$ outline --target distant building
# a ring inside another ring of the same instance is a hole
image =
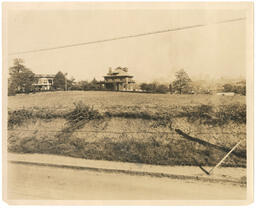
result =
[[[35,90],[38,91],[47,91],[52,89],[53,82],[55,75],[51,74],[36,74],[35,77],[37,81],[34,85],[35,86]]]
[[[104,88],[109,90],[120,91],[133,91],[135,82],[132,78],[133,78],[133,76],[128,74],[128,69],[126,68],[119,67],[113,70],[110,67],[109,71],[105,77],[104,75],[104,81],[97,83],[101,85],[101,88]]]

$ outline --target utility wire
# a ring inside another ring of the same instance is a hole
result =
[[[244,20],[247,18],[235,18],[237,19],[232,19],[221,21],[216,22],[211,24],[200,24],[188,26],[181,27],[170,29],[161,30],[157,31],[150,32],[137,34],[124,36],[121,36],[113,38],[99,40],[86,42],[81,43],[71,44],[60,46],[45,48],[17,52],[9,53],[9,55],[25,54],[32,53],[47,51],[55,50],[60,49],[67,48],[76,47],[94,44],[119,40],[133,38],[141,37],[145,36],[158,34],[170,32],[179,31],[196,28],[202,27],[210,25],[227,23],[231,22],[235,22]]]

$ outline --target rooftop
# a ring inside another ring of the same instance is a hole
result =
[[[120,76],[130,77],[134,77],[133,76],[128,74],[128,68],[124,67],[123,68],[121,67],[117,67],[117,68],[113,70],[110,68],[109,71],[106,76],[103,77],[107,77]]]
[[[54,78],[55,76],[55,74],[36,74],[35,77],[38,78]]]

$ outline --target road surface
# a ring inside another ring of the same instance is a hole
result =
[[[147,176],[134,176],[117,173],[108,173],[84,170],[78,170],[63,168],[27,165],[22,164],[8,163],[8,182],[7,194],[8,200],[32,200],[36,199],[45,200],[105,200],[187,200],[220,200],[227,199],[244,200],[246,196],[246,188],[238,185],[214,183],[210,183],[195,181],[188,181],[165,178],[159,178]]]

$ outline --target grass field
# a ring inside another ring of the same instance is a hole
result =
[[[141,94],[116,92],[70,91],[68,92],[49,92],[8,97],[9,123],[11,120],[13,125],[9,126],[8,137],[8,148],[10,152],[29,153],[37,153],[58,154],[82,158],[123,161],[165,165],[214,165],[225,155],[225,151],[207,146],[188,140],[176,133],[175,129],[179,129],[191,136],[210,143],[219,147],[231,148],[240,140],[244,140],[236,151],[238,156],[233,154],[225,161],[224,165],[246,167],[246,158],[238,155],[246,155],[246,119],[245,96],[238,96],[230,97],[210,95],[181,95],[159,94]],[[73,105],[80,102],[81,105]],[[87,106],[93,106],[93,109]]]
[[[66,92],[61,91],[57,92],[48,92],[32,94],[27,95],[25,94],[13,96],[8,96],[8,109],[13,110],[24,108],[39,107],[55,109],[71,109],[74,107],[72,103],[80,101],[88,105],[93,106],[97,109],[102,110],[108,109],[112,107],[127,107],[131,106],[132,107],[136,106],[142,108],[148,109],[155,108],[163,108],[163,109],[174,106],[193,106],[202,104],[213,105],[219,105],[237,103],[245,104],[246,100],[244,96],[237,95],[232,97],[213,95],[182,95],[160,94],[133,93],[125,92],[115,92],[93,91],[68,91]]]

